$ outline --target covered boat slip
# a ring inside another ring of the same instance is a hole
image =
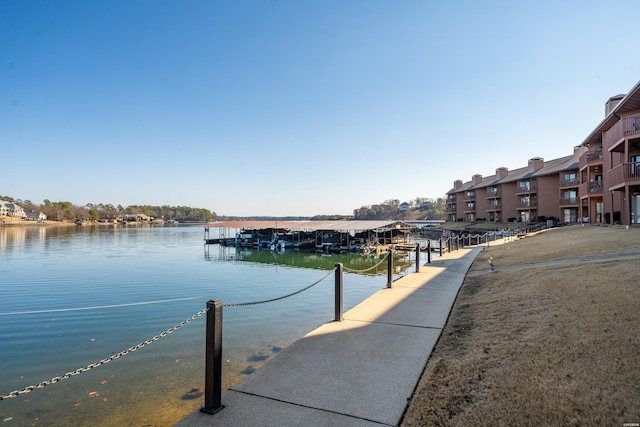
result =
[[[262,248],[273,250],[295,249],[302,250],[313,250],[321,252],[343,252],[381,253],[390,248],[403,249],[411,247],[415,248],[415,243],[410,241],[410,236],[415,227],[399,221],[359,220],[319,221],[301,221],[260,220],[256,221],[223,221],[210,224],[205,227],[205,243],[209,244],[218,243],[231,246]],[[208,231],[212,228],[218,228],[218,238],[211,239]]]

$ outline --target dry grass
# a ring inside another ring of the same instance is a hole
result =
[[[403,422],[402,426],[451,425],[618,425],[640,422],[640,367],[638,355],[640,348],[640,229],[619,227],[575,227],[551,230],[513,242],[491,246],[478,256],[465,280],[446,326],[419,383]],[[488,256],[494,256],[496,272],[488,273]],[[584,257],[612,254],[595,260]],[[535,263],[555,260],[568,260],[561,263]]]

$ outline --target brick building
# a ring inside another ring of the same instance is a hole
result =
[[[529,159],[527,166],[511,171],[503,167],[497,168],[495,174],[488,177],[475,174],[469,182],[456,181],[453,188],[447,193],[446,218],[448,222],[475,222],[479,221],[496,222],[541,222],[552,220],[562,223],[586,222],[591,223],[603,223],[640,224],[640,82],[628,94],[611,97],[605,105],[605,117],[581,144],[575,147],[572,155],[548,161],[538,157]]]

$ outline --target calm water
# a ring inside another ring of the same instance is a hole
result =
[[[269,299],[292,293],[321,279],[339,262],[354,269],[366,269],[380,260],[371,256],[260,251],[203,245],[203,226],[133,227],[94,226],[72,227],[0,227],[0,394],[4,395],[86,366],[136,345],[165,331],[204,309],[208,300],[219,299],[226,303],[239,303]],[[0,426],[63,425],[170,425],[203,405],[205,315],[173,333],[109,363],[47,387],[0,402]],[[315,286],[295,296],[272,303],[224,309],[223,346],[223,387],[228,387],[240,380],[298,338],[333,318],[333,274]],[[375,275],[344,274],[345,311],[386,285],[386,260]],[[414,267],[407,257],[396,259],[396,276]]]

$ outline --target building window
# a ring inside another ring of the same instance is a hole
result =
[[[577,209],[575,208],[565,208],[567,209],[563,209],[564,222],[567,223],[573,223],[577,222]]]

